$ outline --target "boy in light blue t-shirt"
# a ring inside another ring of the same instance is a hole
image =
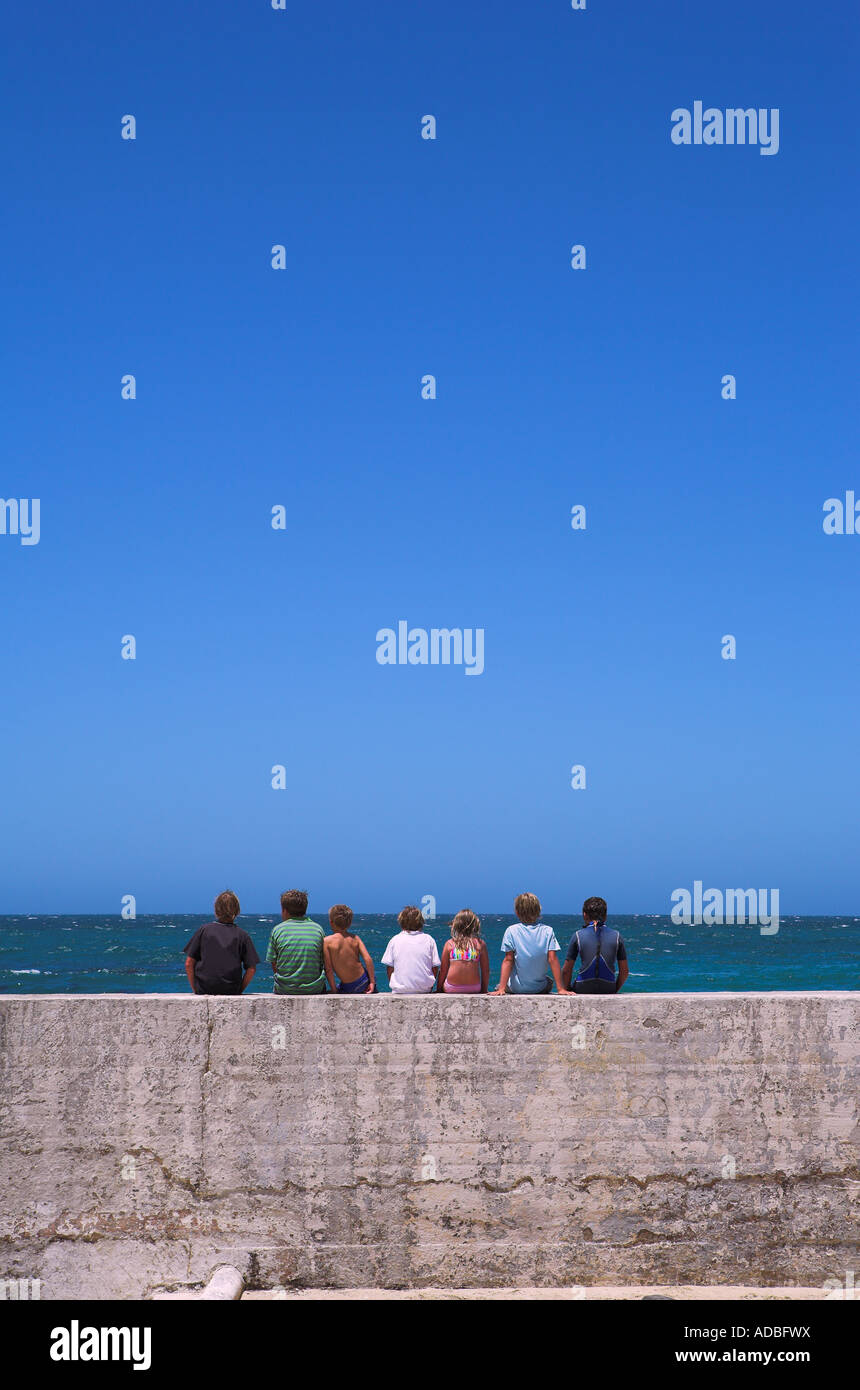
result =
[[[552,981],[546,972],[551,971],[558,993],[567,994],[572,992],[564,987],[558,960],[559,944],[551,927],[540,922],[541,903],[533,893],[523,893],[516,898],[514,906],[519,921],[506,929],[501,948],[504,954],[499,985],[495,994],[543,994],[552,992]]]

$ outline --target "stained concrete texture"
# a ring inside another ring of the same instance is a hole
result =
[[[139,1297],[203,1285],[217,1265],[228,1264],[253,1288],[479,1289],[716,1285],[821,1287],[858,1269],[858,993],[624,995],[601,998],[530,997],[20,996],[0,998],[0,1172],[5,1198],[0,1219],[0,1276],[41,1278],[43,1298]]]
[[[677,1286],[653,1285],[620,1287],[595,1285],[566,1288],[518,1288],[452,1289],[430,1288],[415,1290],[356,1289],[344,1290],[270,1290],[248,1291],[243,1294],[243,1301],[449,1301],[454,1300],[479,1301],[616,1301],[620,1300],[699,1301],[773,1301],[777,1300],[818,1301],[833,1298],[833,1294],[819,1288],[754,1288],[747,1286]]]

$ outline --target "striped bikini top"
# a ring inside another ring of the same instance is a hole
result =
[[[480,952],[471,939],[466,945],[460,946],[455,945],[452,940],[450,951],[450,961],[471,962],[477,961],[480,957]]]

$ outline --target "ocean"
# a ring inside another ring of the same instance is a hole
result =
[[[630,973],[625,992],[767,991],[857,989],[860,970],[860,917],[786,917],[775,936],[762,935],[758,926],[679,926],[663,915],[611,916],[608,924],[620,930],[627,946]],[[164,914],[140,916],[133,922],[106,915],[32,916],[0,916],[0,994],[188,992],[182,949],[198,926],[211,919],[211,915]],[[374,961],[380,991],[387,991],[386,973],[380,962],[388,939],[398,930],[395,915],[356,915],[353,929],[361,936]],[[238,921],[253,938],[262,962],[248,993],[271,993],[273,977],[264,957],[271,928],[279,918],[245,913]],[[502,934],[512,917],[490,915],[481,917],[491,959],[491,989],[499,979]],[[571,935],[582,921],[571,916],[548,916],[564,953]],[[448,916],[427,924],[440,949],[448,936]]]

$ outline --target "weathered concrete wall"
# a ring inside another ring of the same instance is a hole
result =
[[[607,998],[206,998],[187,996],[0,997],[1,1277],[41,1277],[43,1297],[142,1296],[155,1286],[203,1282],[217,1263],[235,1264],[254,1285],[379,1286],[636,1283],[820,1284],[858,1265],[858,993],[625,995]]]

